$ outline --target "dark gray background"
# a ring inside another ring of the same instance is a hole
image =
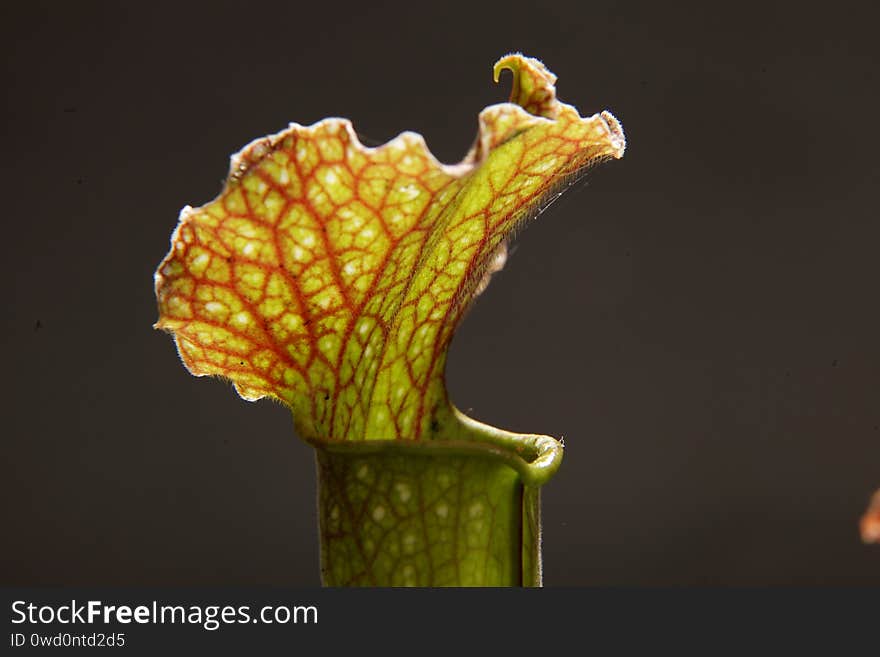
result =
[[[318,584],[313,458],[281,405],[241,402],[227,384],[187,375],[168,336],[150,329],[156,315],[152,278],[183,204],[202,205],[218,193],[231,154],[253,138],[331,115],[350,117],[366,141],[383,142],[404,129],[419,130],[442,161],[457,161],[471,144],[478,110],[508,94],[491,83],[491,64],[511,49],[541,58],[559,76],[558,95],[588,114],[607,107],[621,119],[630,144],[624,160],[601,166],[522,234],[512,258],[468,316],[453,344],[447,373],[453,400],[478,418],[502,427],[566,437],[566,462],[543,496],[545,576],[547,585],[880,584],[880,550],[859,543],[856,522],[880,476],[880,351],[878,177],[877,17],[832,7],[647,3],[382,3],[176,4],[4,3],[0,12],[3,83],[3,304],[2,573],[3,585],[82,584],[95,585]]]

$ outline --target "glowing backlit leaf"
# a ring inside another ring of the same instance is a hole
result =
[[[582,119],[574,108],[555,100],[554,76],[538,61],[511,54],[495,64],[495,79],[504,68],[513,72],[512,101],[488,107],[479,115],[479,133],[471,152],[457,166],[443,166],[432,156],[420,135],[406,132],[379,148],[364,148],[347,119],[327,119],[308,127],[295,124],[275,135],[254,141],[235,156],[225,188],[215,200],[199,208],[184,208],[168,254],[155,275],[161,328],[173,332],[184,364],[194,375],[220,375],[232,380],[243,398],[275,397],[291,407],[299,431],[306,439],[361,440],[460,437],[459,419],[448,403],[443,378],[447,347],[464,310],[505,248],[505,240],[516,227],[536,213],[563,181],[596,160],[623,155],[624,139],[618,123],[608,112]]]
[[[560,467],[562,444],[547,436],[506,432],[467,418],[449,403],[443,377],[448,345],[466,308],[504,261],[510,233],[552,201],[566,181],[592,163],[624,154],[622,128],[608,112],[585,118],[555,98],[555,77],[539,61],[512,54],[495,64],[495,81],[505,68],[514,74],[510,102],[486,107],[479,116],[477,140],[463,162],[453,166],[439,164],[418,134],[406,132],[378,148],[363,147],[347,119],[327,119],[308,127],[293,124],[278,134],[252,142],[233,158],[230,176],[220,196],[200,208],[184,208],[168,254],[155,275],[160,314],[157,326],[173,333],[184,365],[194,374],[226,376],[245,399],[276,398],[290,407],[300,435],[317,447],[322,570],[325,584],[505,585],[540,584],[539,487]]]

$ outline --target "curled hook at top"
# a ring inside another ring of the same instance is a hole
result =
[[[520,106],[532,115],[539,116],[551,119],[556,119],[559,113],[559,103],[556,98],[555,89],[556,76],[546,68],[542,62],[534,58],[525,57],[517,52],[501,58],[493,67],[493,81],[498,84],[502,70],[509,70],[513,76],[512,88],[509,101]]]

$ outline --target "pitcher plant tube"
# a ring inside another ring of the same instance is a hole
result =
[[[317,450],[321,577],[325,585],[540,586],[540,487],[559,469],[563,445],[550,436],[503,431],[465,416],[450,401],[443,378],[448,347],[464,312],[506,258],[507,241],[517,228],[537,215],[589,166],[624,154],[625,139],[619,122],[608,112],[582,118],[574,107],[556,100],[555,77],[539,60],[512,53],[494,64],[495,82],[504,70],[513,74],[510,101],[486,107],[479,115],[477,137],[467,156],[456,165],[441,165],[420,135],[407,131],[375,149],[362,146],[349,120],[331,117],[309,126],[294,124],[276,134],[252,142],[232,158],[230,173],[220,196],[200,208],[184,207],[168,253],[155,274],[160,328],[172,333],[182,361],[192,375],[228,378],[246,401],[272,397],[291,409],[296,432]]]

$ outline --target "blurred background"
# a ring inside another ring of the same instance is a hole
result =
[[[750,10],[739,3],[678,5],[606,1],[544,3],[203,3],[4,3],[0,9],[3,82],[2,190],[3,358],[0,585],[317,585],[319,581],[314,459],[282,405],[240,401],[228,384],[187,375],[168,335],[154,331],[153,271],[166,252],[181,206],[205,204],[219,192],[231,154],[256,137],[330,116],[348,116],[367,143],[378,144],[405,130],[420,131],[441,161],[459,160],[473,141],[479,109],[507,98],[508,86],[491,84],[491,65],[510,50],[541,58],[558,77],[558,95],[587,115],[608,108],[622,121],[628,140],[626,157],[595,169],[518,237],[511,259],[467,316],[452,345],[447,378],[454,403],[479,419],[509,429],[565,436],[566,462],[544,492],[544,556],[546,585],[879,585],[880,548],[860,544],[857,522],[880,478],[879,167],[877,15],[765,2]]]

